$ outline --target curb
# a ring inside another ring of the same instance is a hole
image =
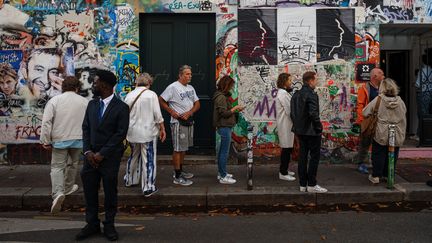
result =
[[[141,207],[180,208],[185,207],[202,209],[220,207],[267,207],[283,205],[322,206],[338,204],[399,202],[432,202],[432,189],[423,183],[401,183],[395,185],[395,189],[389,190],[382,186],[363,187],[353,186],[328,186],[329,192],[321,194],[313,193],[303,193],[298,191],[298,187],[256,187],[251,191],[243,189],[226,187],[221,188],[193,187],[185,188],[173,187],[163,188],[156,194],[148,198],[144,197],[140,191],[127,188],[119,188],[118,207]],[[52,203],[51,188],[47,187],[33,188],[28,187],[18,188],[0,188],[0,207],[10,209],[49,209]],[[74,208],[84,207],[84,197],[81,188],[77,193],[67,196],[64,206]],[[103,192],[99,198],[99,203],[103,206]]]

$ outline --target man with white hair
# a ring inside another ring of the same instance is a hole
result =
[[[161,112],[157,94],[149,89],[152,82],[152,77],[147,73],[143,73],[136,79],[136,88],[126,96],[125,101],[128,105],[130,109],[130,120],[127,138],[131,145],[132,149],[131,155],[127,162],[126,173],[124,177],[125,185],[127,187],[138,185],[141,178],[141,185],[144,196],[148,197],[157,192],[155,185],[156,172],[157,136],[163,142],[166,137],[164,122]]]

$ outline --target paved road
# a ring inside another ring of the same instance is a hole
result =
[[[120,242],[279,242],[393,242],[432,242],[432,211],[424,210],[420,212],[398,212],[382,213],[360,212],[337,212],[318,214],[290,213],[261,213],[245,215],[215,214],[210,213],[206,214],[169,215],[140,215],[120,214],[117,223],[117,228],[120,235]],[[73,242],[74,236],[84,224],[82,214],[65,212],[56,217],[38,212],[19,212],[9,213],[0,213],[0,241],[29,242]],[[86,242],[107,242],[101,235],[91,238]]]

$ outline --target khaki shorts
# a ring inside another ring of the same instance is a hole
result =
[[[175,152],[181,152],[188,151],[189,147],[193,147],[193,125],[191,126],[183,126],[178,123],[172,123],[170,124],[171,128],[171,131],[173,144],[173,148]]]

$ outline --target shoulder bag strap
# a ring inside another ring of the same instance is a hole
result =
[[[373,111],[373,114],[376,115],[378,111],[378,109],[380,105],[381,100],[381,96],[378,96],[378,99]]]
[[[133,107],[139,98],[142,94],[144,92],[149,89],[146,89],[148,88],[145,89],[139,93],[139,94],[135,99],[131,105],[130,108],[131,111]]]

